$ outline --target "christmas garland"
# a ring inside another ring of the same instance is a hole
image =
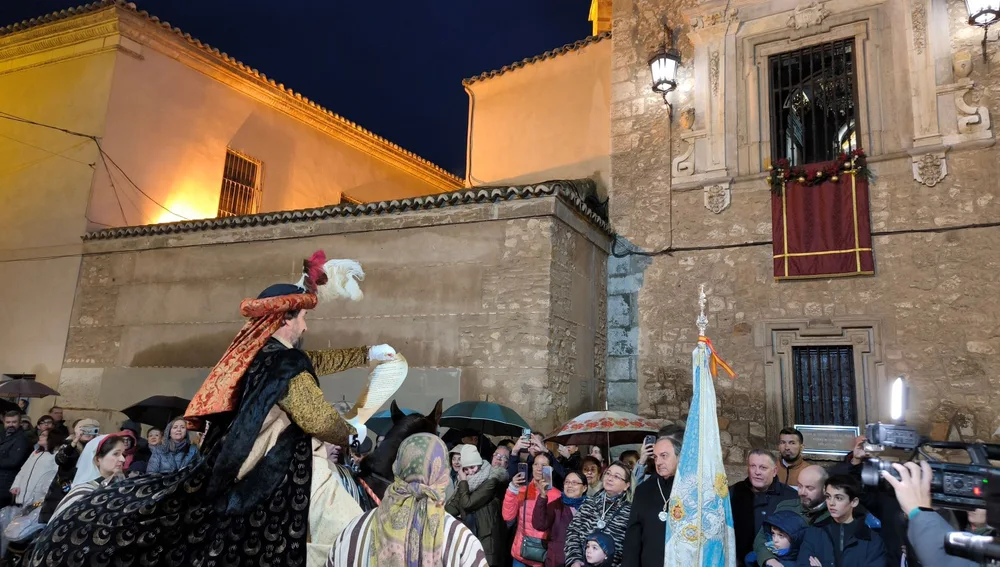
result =
[[[856,149],[849,153],[841,153],[835,161],[822,168],[808,170],[803,166],[790,166],[788,160],[783,158],[776,162],[776,167],[769,167],[769,175],[767,179],[773,193],[780,193],[785,183],[793,181],[807,187],[814,187],[828,181],[837,182],[843,173],[852,173],[857,177],[867,180],[871,180],[872,174],[867,164],[866,155],[862,149]]]

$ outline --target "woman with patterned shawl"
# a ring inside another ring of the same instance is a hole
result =
[[[327,567],[488,567],[482,545],[465,525],[445,511],[445,490],[449,483],[450,459],[446,445],[435,435],[420,433],[407,438],[400,446],[393,469],[395,479],[377,508],[353,520],[338,537],[327,562]]]
[[[364,275],[356,261],[326,261],[322,250],[305,262],[305,273],[298,285],[278,284],[265,289],[256,299],[243,300],[240,313],[250,318],[192,400],[185,415],[190,428],[205,431],[201,460],[176,472],[124,480],[78,500],[47,526],[26,556],[25,566],[81,565],[244,566],[291,566],[322,565],[337,534],[361,509],[340,485],[330,468],[324,443],[345,445],[354,429],[323,397],[316,377],[368,364],[369,359],[394,360],[396,351],[386,345],[305,353],[296,346],[306,329],[305,312],[317,306],[317,293],[360,299],[357,281]],[[357,405],[350,415],[357,422]]]

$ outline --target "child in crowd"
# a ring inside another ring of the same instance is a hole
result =
[[[824,490],[830,519],[822,521],[806,530],[796,563],[801,567],[888,567],[885,545],[879,534],[867,524],[865,516],[854,517],[858,505],[861,488],[859,481],[850,475],[833,475],[826,481]]]
[[[615,543],[611,536],[603,532],[595,532],[587,538],[584,556],[588,567],[611,567],[615,551]]]
[[[766,544],[768,548],[776,557],[783,567],[796,567],[798,554],[807,525],[804,519],[795,512],[788,510],[783,510],[775,513],[764,521],[764,526],[769,532],[769,540]],[[757,567],[756,553],[752,552],[746,558],[747,567]]]

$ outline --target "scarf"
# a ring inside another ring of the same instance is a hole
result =
[[[581,505],[588,497],[585,495],[575,498],[569,497],[563,493],[561,499],[564,506],[568,507],[574,510],[578,510]]]
[[[255,299],[245,299],[240,306],[241,315],[250,318],[207,377],[188,406],[184,416],[189,429],[199,431],[204,428],[204,419],[212,415],[235,411],[238,405],[237,394],[241,380],[251,363],[267,341],[284,323],[284,314],[289,311],[314,308],[317,304],[317,296],[311,293],[302,293]]]
[[[371,524],[371,543],[369,559],[373,565],[384,567],[440,566],[445,544],[444,526],[445,522],[444,493],[449,481],[450,459],[446,445],[435,435],[422,433],[406,438],[399,448],[393,468],[395,480],[386,491],[381,503],[373,513]]]
[[[475,491],[477,489],[491,476],[492,468],[491,464],[484,461],[479,471],[467,479],[469,485],[470,493]]]

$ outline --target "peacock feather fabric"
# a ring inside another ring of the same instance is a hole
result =
[[[702,336],[693,352],[693,394],[678,466],[668,505],[665,542],[664,567],[734,567],[736,563],[734,527],[728,488],[728,481],[723,462],[716,408],[716,396],[713,381],[714,370],[721,366],[734,377],[730,368],[716,355],[708,339]]]

